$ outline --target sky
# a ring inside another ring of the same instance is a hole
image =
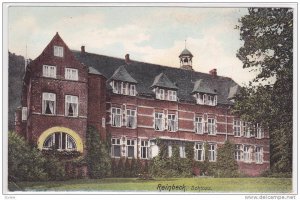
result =
[[[230,77],[241,85],[246,84],[254,78],[255,74],[247,69],[242,68],[243,64],[236,56],[237,51],[243,44],[239,36],[239,32],[235,27],[238,23],[238,19],[247,13],[247,8],[217,8],[183,7],[72,7],[23,7],[11,6],[8,10],[8,43],[9,51],[33,59],[38,57],[57,31],[71,50],[79,50],[83,44],[87,52],[122,58],[128,53],[131,59],[151,63],[169,66],[178,68],[180,64],[178,56],[185,47],[193,53],[193,70],[208,73],[211,69],[216,68],[218,75]]]

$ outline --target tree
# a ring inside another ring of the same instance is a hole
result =
[[[100,135],[96,128],[92,126],[89,126],[88,129],[86,139],[87,151],[86,160],[87,160],[89,176],[92,178],[102,178],[110,175],[111,171],[111,160],[108,151],[108,146],[104,141],[100,142]]]
[[[248,68],[258,73],[253,81],[259,83],[255,85],[250,84],[241,89],[240,93],[236,99],[236,103],[234,107],[234,113],[239,115],[245,120],[255,123],[262,123],[264,127],[269,129],[270,139],[271,167],[274,172],[292,172],[292,142],[293,130],[292,126],[293,122],[293,13],[292,9],[284,8],[248,8],[249,13],[241,18],[239,27],[241,40],[244,41],[244,45],[238,50],[237,57],[244,63],[243,68]],[[262,82],[268,82],[267,84]]]

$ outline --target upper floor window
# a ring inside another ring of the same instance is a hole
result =
[[[243,159],[242,158],[243,154],[242,156],[243,152],[242,145],[236,144],[235,147],[235,160],[239,161]]]
[[[63,47],[59,46],[54,46],[54,56],[61,57],[65,56],[64,55],[64,52],[63,49],[64,51]]]
[[[177,118],[176,114],[168,114],[168,131],[173,132],[177,131]]]
[[[131,128],[136,128],[136,110],[127,109],[127,113],[126,118],[127,116],[126,121],[126,127]]]
[[[78,71],[77,69],[69,68],[65,68],[65,79],[72,80],[76,80],[77,82],[78,78]]]
[[[129,139],[127,139],[126,149],[128,159],[129,158],[134,158],[135,146],[135,140]]]
[[[111,154],[112,157],[121,157],[121,148],[120,139],[118,138],[112,138]]]
[[[26,121],[26,119],[27,121],[28,111],[27,107],[22,107],[22,121]]]
[[[43,76],[45,77],[56,78],[56,66],[43,65]]]
[[[241,121],[237,119],[234,119],[234,136],[241,136]]]
[[[244,154],[243,158],[244,156],[244,161],[247,162],[251,162],[251,150],[250,146],[246,146],[245,144],[244,149]]]
[[[121,110],[120,108],[112,108],[111,116],[112,120],[112,126],[117,127],[121,127],[122,123],[122,119]]]
[[[141,154],[141,158],[144,159],[148,159],[149,155],[149,142],[147,141],[141,141],[141,151],[140,149]]]
[[[204,155],[205,151],[204,148],[204,144],[202,143],[198,143],[196,144],[195,145],[195,159],[199,161],[203,161],[204,159]]]
[[[257,123],[256,128],[255,137],[259,139],[260,139],[264,137],[264,133],[263,128],[260,126],[261,125]]]
[[[67,116],[74,117],[78,116],[78,98],[77,96],[67,95],[65,97],[65,115]]]
[[[168,94],[167,99],[170,101],[177,101],[177,92],[173,90],[168,90]]]
[[[42,96],[42,114],[45,114],[54,115],[56,110],[56,94],[52,93],[43,93]]]
[[[215,119],[212,118],[208,118],[208,123],[207,124],[208,130],[208,134],[211,135],[215,135],[216,134]]]
[[[256,147],[255,150],[255,157],[256,163],[262,163],[263,161],[263,153],[262,149],[263,151],[262,147]]]
[[[113,80],[111,83],[111,85],[113,89],[113,93],[126,95],[135,96],[136,96],[136,85],[131,83],[124,82],[118,81]]]
[[[195,117],[195,132],[198,134],[202,134],[203,132],[203,130],[202,117]]]
[[[164,128],[164,124],[163,113],[155,113],[155,119],[154,126],[155,130],[157,130],[162,131]]]
[[[242,126],[243,130],[243,135],[246,137],[250,138],[251,136],[251,128],[249,123],[245,122],[244,121]]]
[[[156,92],[156,99],[165,100],[165,90],[163,89],[158,89],[157,87]]]
[[[53,148],[59,150],[76,150],[76,143],[73,137],[66,133],[62,132],[56,132],[58,133],[54,133],[47,138],[44,142],[43,145],[43,149],[51,149]]]
[[[209,153],[208,157],[209,155],[209,161],[216,161],[216,145],[214,144],[209,144],[208,155]]]
[[[204,94],[200,93],[196,93],[196,96],[195,94],[197,104],[208,105],[212,106],[216,106],[217,104],[217,95]]]

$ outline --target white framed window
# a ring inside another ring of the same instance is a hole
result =
[[[136,128],[136,110],[127,109],[126,114],[127,114],[126,117],[126,127],[129,128]]]
[[[135,151],[135,140],[131,139],[127,139],[126,148],[127,158],[134,158],[135,156],[134,157]]]
[[[76,143],[73,137],[66,133],[62,132],[56,132],[47,137],[43,144],[43,149],[48,149],[65,150],[76,150]]]
[[[211,135],[215,135],[216,134],[215,119],[213,118],[208,118],[208,123],[207,124],[208,130],[208,134]]]
[[[214,101],[213,105],[216,106],[217,104],[217,95],[214,96]]]
[[[56,66],[44,65],[43,66],[43,77],[57,78],[56,77]]]
[[[67,95],[65,97],[65,115],[71,117],[77,117],[78,115],[78,98],[77,96]]]
[[[22,121],[26,121],[26,119],[27,121],[28,111],[27,107],[22,107]]]
[[[112,146],[111,147],[111,157],[121,157],[121,148],[120,139],[118,138],[112,138],[111,141]]]
[[[196,100],[197,104],[199,104],[203,105],[204,103],[204,95],[199,93],[197,93],[196,96]]]
[[[77,82],[78,78],[78,69],[69,68],[65,68],[65,79],[70,80],[76,80]]]
[[[143,141],[142,139],[141,144],[141,152],[140,150],[141,154],[141,159],[148,159],[149,155],[149,142],[147,141]]]
[[[214,144],[209,144],[208,155],[209,153],[208,157],[209,155],[209,161],[216,161],[216,145]]]
[[[155,119],[154,126],[155,130],[161,131],[164,130],[164,119],[163,115],[164,117],[163,113],[155,113]]]
[[[204,161],[205,152],[204,148],[204,144],[202,143],[196,143],[195,146],[195,160],[200,161]]]
[[[173,101],[177,101],[177,92],[173,90],[168,90],[168,100]]]
[[[262,139],[264,137],[264,133],[262,127],[260,126],[261,125],[257,123],[256,128],[256,132],[255,137],[258,139]]]
[[[179,151],[181,159],[182,158],[186,158],[185,148],[185,144],[183,143],[182,142],[179,146]]]
[[[42,114],[53,115],[56,113],[56,94],[52,93],[42,93]]]
[[[134,84],[130,84],[130,88],[129,93],[130,96],[136,96],[136,86]]]
[[[203,128],[202,117],[195,117],[195,132],[198,134],[203,134]]]
[[[235,160],[239,161],[243,159],[243,150],[242,145],[236,144],[235,147]]]
[[[256,147],[255,150],[255,159],[256,163],[263,163],[263,151],[262,147]]]
[[[207,95],[207,105],[209,105],[213,106],[214,104],[214,96],[210,95]]]
[[[244,145],[244,154],[243,158],[244,156],[244,161],[247,162],[251,162],[251,147],[246,145]]]
[[[168,146],[168,157],[172,157],[172,143],[169,143]]]
[[[241,121],[237,119],[234,119],[234,125],[233,123],[234,127],[233,125],[234,132],[234,136],[239,137],[241,136]]]
[[[168,121],[168,131],[173,132],[177,131],[177,118],[176,114],[169,114],[167,115]]]
[[[64,50],[62,46],[54,46],[54,56],[61,57],[65,56],[64,55]]]
[[[113,107],[111,110],[111,117],[112,121],[111,125],[114,127],[121,127],[122,125],[122,117],[121,110],[122,109]]]
[[[111,83],[113,89],[113,93],[120,94],[122,93],[122,89],[121,91],[122,87],[121,82],[115,81],[113,80]]]
[[[252,137],[251,136],[251,128],[249,123],[245,122],[244,121],[242,127],[243,131],[243,135],[248,138]]]
[[[156,92],[156,98],[162,100],[166,99],[165,98],[165,90],[163,89],[158,89],[157,87]]]

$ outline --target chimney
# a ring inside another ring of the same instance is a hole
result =
[[[211,75],[214,77],[218,76],[217,75],[217,69],[213,68],[215,69],[210,70],[209,73]]]
[[[125,63],[127,64],[131,63],[130,59],[130,55],[128,54],[126,54],[125,57]]]
[[[81,53],[85,53],[85,46],[81,46]]]

